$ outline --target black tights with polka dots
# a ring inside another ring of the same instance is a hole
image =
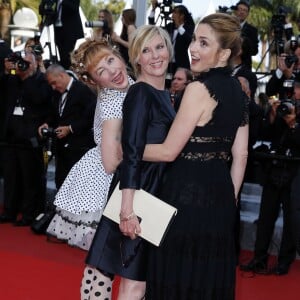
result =
[[[103,275],[102,273],[95,268],[89,267],[91,266],[86,266],[84,271],[84,275],[82,280],[80,292],[81,292],[81,300],[111,300],[112,290],[112,279]]]

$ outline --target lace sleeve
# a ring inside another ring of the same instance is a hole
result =
[[[242,118],[240,126],[244,126],[248,124],[249,124],[249,108],[250,100],[245,94],[244,100],[243,98],[244,103],[243,107]]]

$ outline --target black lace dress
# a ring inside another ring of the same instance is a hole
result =
[[[178,208],[178,213],[161,247],[151,247],[148,267],[146,300],[230,300],[234,299],[235,289],[235,269],[236,263],[234,239],[234,227],[236,212],[236,208],[233,183],[230,174],[229,163],[231,149],[238,127],[248,123],[247,100],[236,79],[231,78],[229,68],[217,68],[211,70],[200,77],[199,80],[204,83],[213,99],[217,102],[217,106],[209,123],[202,127],[196,127],[192,135],[176,161],[170,164],[165,174],[165,181],[161,188],[160,195],[162,199]]]

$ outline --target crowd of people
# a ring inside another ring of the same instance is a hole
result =
[[[54,20],[56,42],[60,52],[60,61],[47,66],[43,63],[38,41],[29,38],[24,49],[24,55],[17,57],[0,40],[1,140],[2,175],[4,180],[4,206],[0,219],[0,223],[12,223],[17,226],[31,226],[39,214],[45,211],[46,180],[47,166],[45,152],[50,149],[54,153],[56,193],[53,205],[54,213],[45,232],[49,236],[87,251],[80,290],[81,300],[111,299],[114,276],[121,277],[118,300],[145,299],[149,300],[170,299],[235,299],[236,266],[239,262],[239,201],[244,180],[250,178],[252,161],[263,163],[263,187],[253,260],[239,267],[246,272],[268,274],[268,251],[279,210],[283,208],[283,230],[277,266],[271,271],[278,275],[287,274],[300,246],[299,207],[298,195],[300,175],[300,120],[300,40],[294,53],[299,60],[288,66],[286,59],[290,48],[288,42],[285,53],[278,56],[278,66],[266,86],[266,97],[278,95],[280,100],[267,101],[269,106],[262,108],[256,98],[257,78],[252,69],[252,56],[258,52],[258,30],[246,21],[250,11],[249,2],[242,0],[238,2],[234,14],[214,13],[202,18],[196,26],[192,15],[184,5],[175,5],[170,22],[164,27],[154,24],[154,12],[159,6],[158,1],[153,1],[148,25],[136,26],[136,13],[134,9],[125,9],[122,13],[122,34],[116,35],[111,11],[101,8],[98,18],[106,25],[94,30],[94,36],[74,49],[76,40],[81,37],[81,30],[65,39],[65,30],[78,21],[79,1],[60,0],[57,6],[57,20]],[[140,237],[142,226],[133,206],[136,190],[144,190],[177,208],[178,212],[167,232],[163,242],[158,248]],[[122,193],[119,225],[102,215],[111,193],[118,183]],[[263,151],[252,148],[258,140],[269,141],[271,146]]]

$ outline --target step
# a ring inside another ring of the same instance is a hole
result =
[[[248,194],[243,194],[242,192],[241,197],[241,203],[240,203],[242,212],[243,211],[248,211],[253,212],[257,214],[259,214],[260,204],[261,200],[261,196]]]
[[[245,182],[243,185],[242,192],[242,194],[249,195],[255,195],[260,196],[262,192],[263,187],[261,185],[254,183],[249,183]]]
[[[241,248],[247,250],[253,251],[255,243],[256,237],[257,222],[259,214],[262,190],[263,188],[261,185],[253,183],[244,183],[241,195],[240,227],[240,238]],[[270,253],[276,255],[278,251],[281,239],[282,230],[283,222],[282,211],[281,211],[275,225],[271,244],[269,249]]]

